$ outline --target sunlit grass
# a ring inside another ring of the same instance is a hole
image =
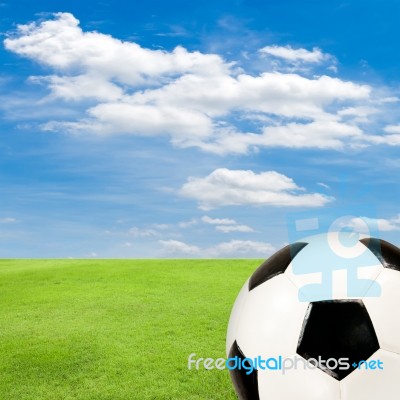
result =
[[[259,264],[257,260],[0,260],[0,398],[6,400],[48,400],[91,399],[95,400],[144,399],[236,399],[227,371],[187,370],[187,360],[189,353],[195,353],[200,357],[224,357],[226,327],[233,302],[244,281]]]

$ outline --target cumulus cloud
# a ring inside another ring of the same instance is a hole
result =
[[[373,144],[382,144],[392,146],[399,146],[400,144],[400,124],[395,124],[397,125],[388,125],[384,127],[383,132],[385,132],[380,135],[366,135],[365,140]]]
[[[325,75],[302,75],[300,70],[295,73],[266,69],[257,75],[249,73],[218,55],[191,51],[179,46],[171,51],[148,49],[136,43],[122,40],[97,32],[83,31],[77,19],[71,13],[56,13],[53,19],[18,26],[17,30],[5,39],[4,44],[8,50],[42,64],[51,70],[51,74],[30,79],[45,86],[50,90],[49,101],[64,101],[64,108],[70,102],[82,104],[86,114],[76,120],[53,120],[42,125],[45,130],[101,135],[126,134],[148,136],[165,135],[169,137],[173,145],[180,147],[197,147],[209,152],[244,154],[254,149],[265,147],[321,148],[340,149],[350,146],[378,144],[400,145],[397,134],[380,135],[365,135],[362,125],[372,113],[368,103],[372,101],[372,90],[370,86]],[[317,64],[330,57],[317,48],[310,50],[278,46],[266,46],[260,53],[289,61],[305,63],[309,65]],[[245,119],[249,122],[249,129],[244,131],[237,121]]]
[[[101,101],[114,101],[122,98],[123,94],[123,89],[100,75],[88,73],[84,75],[72,76],[59,76],[55,75],[43,77],[31,77],[30,80],[33,83],[47,85],[51,92],[54,98],[61,98],[68,101],[78,101],[86,99],[93,99]]]
[[[139,238],[139,237],[143,238],[148,237],[153,237],[158,236],[159,233],[154,229],[142,228],[137,227],[133,227],[129,229],[129,235],[133,236],[131,237]]]
[[[211,218],[207,216],[203,216],[201,219],[203,223],[218,225],[235,225],[236,223],[236,221],[232,219],[224,218]]]
[[[169,226],[165,224],[153,224],[149,227],[137,227],[135,226],[129,229],[128,234],[133,237],[136,238],[148,238],[160,236],[160,231],[164,231],[164,230],[168,229]]]
[[[192,218],[192,219],[186,221],[182,221],[178,223],[178,226],[185,229],[195,225],[199,222],[198,221],[196,218]]]
[[[241,225],[238,224],[234,225],[220,225],[216,226],[216,230],[224,233],[239,232],[254,232],[254,229],[246,225]]]
[[[384,129],[385,132],[392,134],[400,134],[400,124],[396,125],[387,125]]]
[[[203,54],[199,52],[189,52],[180,46],[171,52],[146,49],[135,43],[119,40],[111,36],[95,32],[83,32],[79,26],[79,22],[71,13],[56,13],[53,20],[50,20],[18,26],[16,34],[5,39],[4,43],[6,48],[18,54],[32,59],[61,72],[79,71],[82,75],[89,73],[95,73],[100,77],[126,84],[133,85],[142,84],[152,78],[186,72],[211,74],[220,72],[227,67],[220,57],[216,55]]]
[[[199,247],[191,245],[189,245],[181,241],[175,240],[159,240],[159,242],[162,246],[164,251],[170,254],[196,255],[200,254],[201,251]]]
[[[339,122],[332,120],[327,119],[306,123],[290,123],[285,125],[264,127],[261,134],[238,134],[236,133],[224,135],[219,138],[212,144],[204,144],[202,147],[215,152],[224,153],[232,152],[237,153],[246,152],[248,148],[269,147],[304,148],[337,149],[341,149],[345,147],[345,143],[349,143],[353,147],[363,146],[365,140],[363,132],[359,127]]]
[[[177,109],[169,106],[161,107],[146,105],[132,105],[124,103],[108,103],[99,105],[90,109],[88,113],[93,119],[87,119],[76,122],[50,122],[43,125],[44,129],[50,131],[55,130],[66,129],[73,132],[80,132],[85,131],[101,135],[108,135],[118,133],[128,133],[143,136],[153,136],[173,132],[173,142],[176,144],[193,142],[196,140],[201,141],[204,136],[210,136],[212,129],[212,124],[210,119],[206,116],[191,110],[182,113]]]
[[[173,240],[160,240],[159,243],[162,247],[162,251],[168,255],[179,256],[186,256],[188,255],[198,257],[206,258],[210,257],[214,258],[223,257],[248,257],[257,258],[259,257],[263,258],[268,256],[276,250],[274,246],[266,242],[243,240],[232,240],[227,242],[223,242],[213,246],[201,248],[197,246],[191,245],[181,241]]]
[[[215,256],[228,256],[232,255],[239,256],[241,255],[251,257],[263,257],[267,256],[271,254],[276,250],[274,246],[269,243],[265,242],[245,240],[233,240],[221,243],[214,247],[209,250],[210,254],[215,254]]]
[[[226,218],[211,218],[207,216],[204,216],[199,219],[193,218],[187,221],[182,221],[176,224],[160,224],[156,223],[150,224],[144,227],[139,227],[135,226],[130,228],[126,234],[130,237],[144,239],[158,238],[168,236],[176,237],[181,235],[175,228],[187,229],[200,223],[211,225],[216,231],[224,233],[234,233],[238,232],[245,233],[255,232],[255,230],[249,226],[237,223],[235,220]],[[0,223],[11,222],[6,219],[0,220]]]
[[[261,206],[265,205],[276,206],[288,206],[317,207],[325,205],[333,199],[318,193],[305,193],[304,188],[299,187],[292,179],[284,175],[274,171],[266,171],[257,174],[250,170],[231,170],[224,168],[220,168],[215,170],[206,177],[190,177],[180,190],[181,195],[198,201],[200,209],[207,210],[218,207],[232,205],[248,205]]]
[[[351,228],[358,232],[365,233],[369,234],[369,227],[376,227],[380,231],[384,232],[389,231],[400,231],[400,214],[390,219],[377,218],[359,217],[351,218],[348,222],[344,223],[343,222],[343,226]]]
[[[396,132],[398,128],[397,124],[394,126],[389,126],[385,128],[385,132],[387,132],[387,133],[379,135],[366,135],[364,140],[370,143],[380,145],[378,144],[382,144],[392,146],[399,146],[400,144],[400,130],[399,128],[399,133]]]
[[[11,217],[2,217],[4,218],[0,218],[0,223],[5,224],[9,223],[13,223],[16,222],[16,219]]]
[[[171,227],[169,226],[171,225],[165,224],[155,223],[151,225],[153,227],[158,230],[165,230]]]
[[[237,223],[236,220],[225,218],[211,218],[207,216],[203,216],[201,219],[203,223],[214,225],[216,230],[224,233],[239,232],[254,232],[254,229],[246,225],[242,225]]]
[[[319,63],[330,57],[329,55],[325,54],[319,49],[314,47],[312,51],[307,50],[303,48],[299,48],[295,49],[290,46],[281,46],[273,45],[271,46],[267,46],[259,50],[261,54],[267,54],[276,57],[284,59],[288,61],[300,61],[308,63]]]

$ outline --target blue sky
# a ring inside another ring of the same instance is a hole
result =
[[[0,257],[265,257],[285,243],[297,239],[293,220],[318,218],[320,230],[333,226],[369,232],[399,244],[400,219],[399,199],[400,94],[399,1],[359,1],[345,2],[289,1],[145,2],[99,1],[71,2],[61,1],[0,2],[0,28],[2,33],[0,87],[0,154]]]

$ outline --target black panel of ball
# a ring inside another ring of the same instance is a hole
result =
[[[388,268],[400,271],[400,249],[392,244],[388,242],[381,239],[371,238],[366,238],[359,241],[364,244],[379,260],[385,268]]]
[[[254,369],[250,374],[246,374],[247,371],[244,369],[237,369],[230,370],[231,379],[235,388],[236,393],[238,396],[239,400],[259,400],[258,383],[258,379],[257,370]],[[229,354],[229,358],[239,357],[241,364],[246,357],[245,356],[239,347],[236,341],[232,345]]]
[[[298,242],[293,244],[292,244],[285,247],[267,259],[253,274],[250,279],[249,284],[249,292],[255,288],[270,279],[277,275],[284,273],[291,262],[294,258],[308,243]]]
[[[356,367],[351,364],[366,360],[379,349],[379,343],[372,323],[369,315],[362,301],[360,300],[331,300],[310,303],[303,326],[297,349],[297,353],[308,360],[321,358],[322,360],[348,358],[350,365],[350,369],[339,369],[339,365],[332,369],[319,365],[319,368],[339,381],[351,373]]]

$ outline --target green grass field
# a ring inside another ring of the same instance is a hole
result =
[[[236,398],[230,382],[228,371],[187,370],[187,360],[189,353],[195,353],[200,357],[224,357],[226,327],[232,305],[241,285],[259,264],[260,260],[0,260],[0,400],[53,400],[186,399],[228,400]]]

